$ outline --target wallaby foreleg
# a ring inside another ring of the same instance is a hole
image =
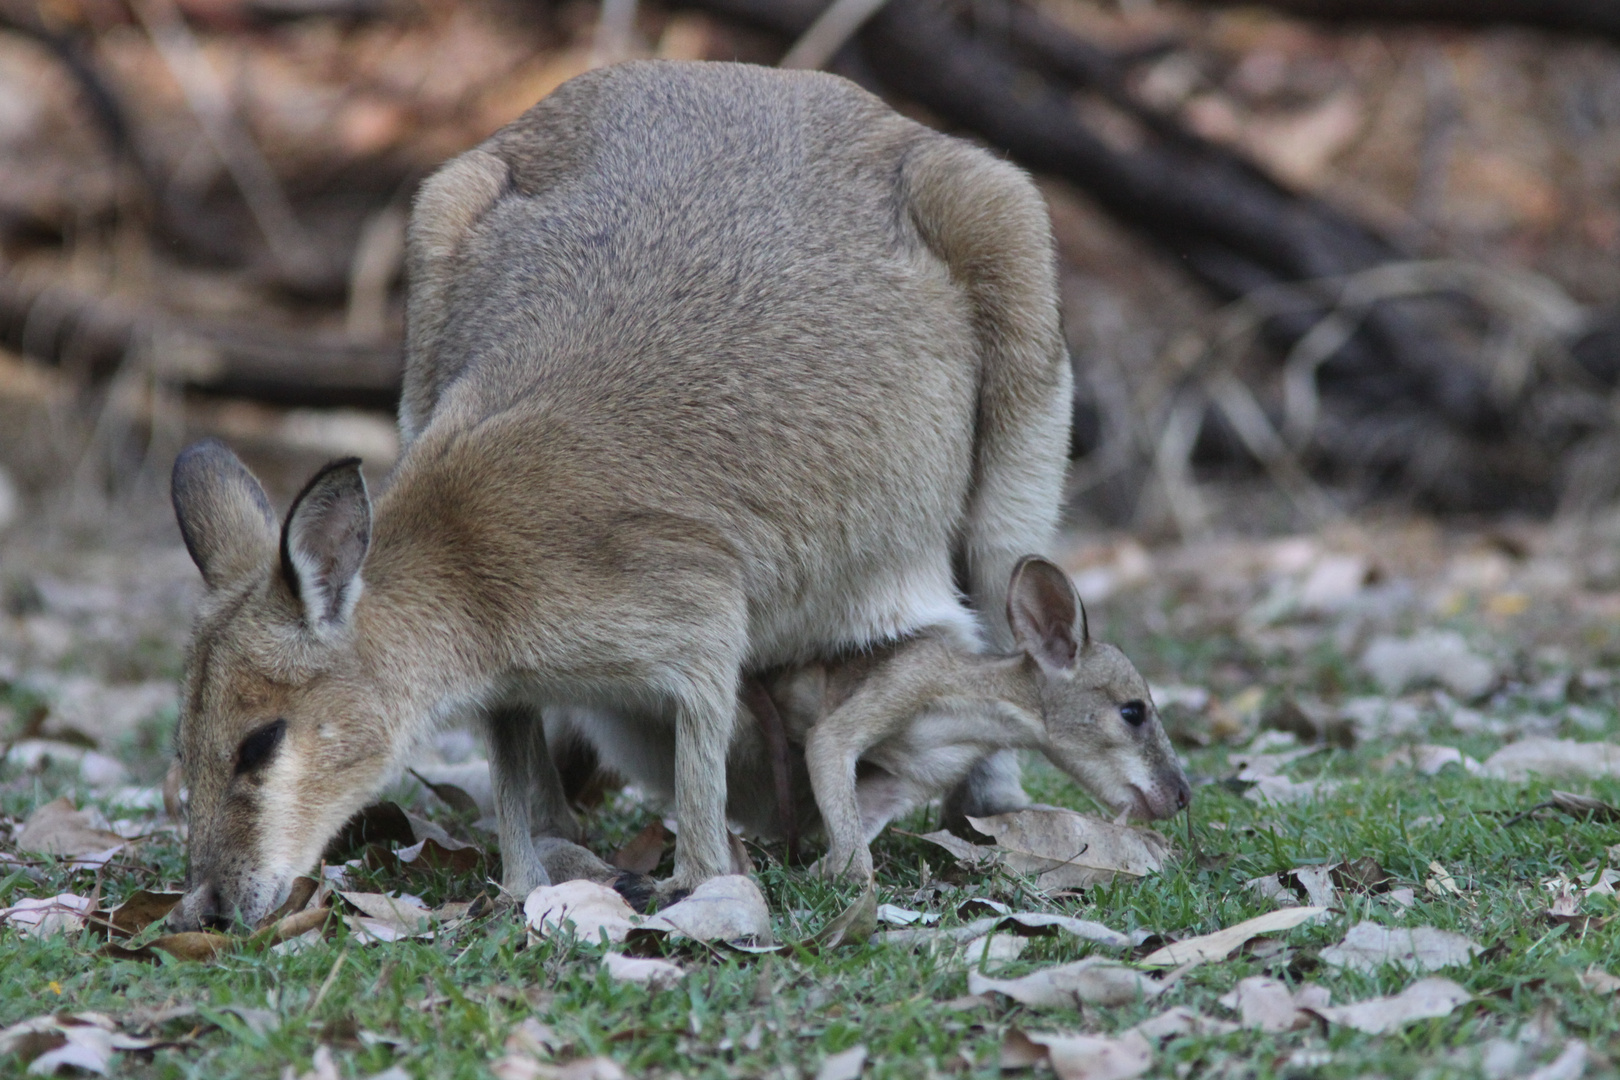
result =
[[[812,786],[830,847],[818,866],[824,875],[859,882],[871,881],[874,869],[857,789],[856,766],[864,753],[910,720],[910,709],[869,685],[811,728],[806,739],[805,756]]]
[[[536,836],[578,840],[581,828],[568,805],[560,779],[547,749],[540,710],[516,704],[507,704],[491,709],[485,716],[499,842],[503,861],[503,889],[520,899],[537,886],[552,883],[533,845]]]
[[[708,879],[730,873],[733,861],[726,819],[727,780],[726,762],[737,710],[736,691],[736,672],[728,682],[718,682],[705,692],[675,702],[675,809],[679,830],[676,839],[673,876],[660,887],[665,899],[690,891]]]

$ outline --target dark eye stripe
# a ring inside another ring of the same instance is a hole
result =
[[[286,720],[277,719],[245,737],[239,747],[234,773],[238,775],[257,769],[266,763],[277,749],[286,729]]]
[[[1121,717],[1132,726],[1140,726],[1147,718],[1146,704],[1140,700],[1130,700],[1119,707]]]

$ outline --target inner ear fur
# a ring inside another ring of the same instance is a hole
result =
[[[287,585],[302,604],[306,622],[317,634],[346,623],[360,594],[360,573],[369,547],[372,518],[371,504],[358,457],[330,462],[315,475],[295,499],[281,531],[280,570]]]
[[[1080,654],[1090,645],[1088,622],[1084,608],[1067,573],[1047,559],[1037,556],[1024,556],[1013,569],[1008,594],[1008,621],[1018,646],[1046,669],[1072,669]]]
[[[171,499],[183,539],[209,590],[217,589],[266,565],[274,553],[276,538],[276,517],[262,486],[235,454],[219,439],[206,439],[186,447],[176,458],[171,475]]]

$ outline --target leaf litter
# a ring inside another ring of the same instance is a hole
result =
[[[1375,973],[1388,965],[1412,973],[1422,973],[1470,963],[1485,948],[1463,934],[1427,926],[1389,928],[1364,920],[1351,928],[1340,943],[1322,950],[1319,957],[1326,964],[1364,973]]]
[[[1014,1027],[1004,1037],[1000,1053],[1000,1068],[1005,1072],[1034,1067],[1042,1062],[1048,1064],[1058,1080],[1131,1080],[1149,1071],[1153,1062],[1153,1051],[1147,1037],[1137,1031],[1129,1031],[1118,1037],[1087,1034],[1024,1031]]]
[[[1218,931],[1168,944],[1144,957],[1138,962],[1145,967],[1175,967],[1190,964],[1200,964],[1222,960],[1250,940],[1261,935],[1284,932],[1321,916],[1327,912],[1325,907],[1302,906],[1280,909],[1239,923]]]
[[[983,818],[967,817],[968,823],[981,834],[994,839],[994,844],[974,844],[942,829],[921,837],[946,849],[964,865],[978,872],[998,868],[1033,878],[1036,887],[1046,890],[1082,889],[1122,876],[1139,878],[1161,871],[1169,846],[1161,834],[1150,829],[1134,828],[1058,807],[1033,807]]]

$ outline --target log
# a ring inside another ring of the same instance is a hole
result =
[[[1254,3],[1300,17],[1328,21],[1354,23],[1388,22],[1453,24],[1469,26],[1516,25],[1576,34],[1620,39],[1620,5],[1611,0],[1201,0],[1206,4],[1231,6]]]
[[[1237,298],[1263,286],[1341,276],[1407,258],[1404,252],[1353,217],[1311,196],[1291,191],[1236,151],[1210,143],[1131,100],[1107,55],[1033,14],[1008,4],[1002,16],[1010,33],[974,35],[963,29],[937,0],[890,0],[856,39],[867,68],[892,92],[913,100],[1007,152],[1024,166],[1074,182],[1110,214],[1166,250],[1221,298]],[[1482,375],[1458,354],[1447,321],[1406,302],[1377,307],[1361,332],[1320,372],[1324,393],[1349,398],[1356,411],[1423,409],[1461,432],[1488,435],[1504,423]],[[823,6],[815,0],[677,0],[684,4],[793,36],[809,25]],[[1095,90],[1139,123],[1134,146],[1119,146],[1083,120],[1070,90],[1077,84]],[[1272,334],[1287,345],[1314,325],[1322,312],[1307,310],[1271,321]],[[1034,79],[1017,54],[1034,54],[1067,85]]]
[[[132,309],[119,302],[68,288],[33,286],[11,275],[0,277],[0,345],[89,380],[108,378],[128,362],[150,363],[160,376],[186,389],[207,394],[240,396],[283,405],[344,406],[393,410],[397,404],[403,367],[403,351],[397,343],[357,344],[329,336],[297,333],[276,328],[181,319],[159,313]]]

